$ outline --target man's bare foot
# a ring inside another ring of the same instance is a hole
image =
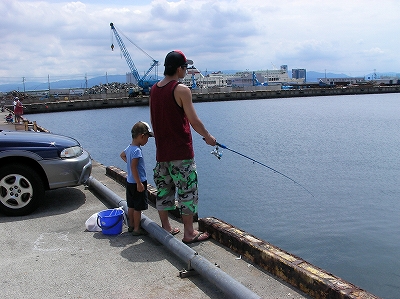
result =
[[[192,244],[190,243],[200,242],[206,240],[210,238],[210,235],[206,232],[201,232],[199,231],[192,239],[188,240],[182,239],[182,242],[186,244]]]

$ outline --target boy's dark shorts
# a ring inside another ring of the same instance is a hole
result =
[[[137,189],[137,184],[135,183],[128,183],[127,181],[126,192],[126,196],[127,204],[128,208],[132,208],[137,211],[147,210],[148,208],[148,198],[147,185],[147,181],[143,182],[142,182],[144,186],[144,191],[142,192],[138,192]]]

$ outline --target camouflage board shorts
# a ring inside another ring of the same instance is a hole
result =
[[[182,215],[190,215],[197,213],[198,197],[198,184],[196,166],[194,159],[190,159],[188,160],[180,160],[165,162],[157,162],[157,163],[154,169],[154,181],[158,190],[157,193],[156,208],[159,210],[175,210],[175,195],[177,192],[179,206]]]

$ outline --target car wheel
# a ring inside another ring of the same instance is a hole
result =
[[[5,214],[11,216],[19,216],[26,215],[34,211],[38,206],[41,200],[44,196],[44,187],[39,175],[34,170],[27,166],[18,164],[10,165],[0,168],[0,210]]]

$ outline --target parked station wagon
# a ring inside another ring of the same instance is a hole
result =
[[[50,133],[27,131],[0,131],[0,211],[5,214],[11,216],[19,216],[28,214],[32,212],[37,208],[44,197],[45,191],[58,188],[76,186],[85,183],[91,174],[92,166],[92,161],[89,153],[83,149],[79,142],[72,138],[60,135]]]

